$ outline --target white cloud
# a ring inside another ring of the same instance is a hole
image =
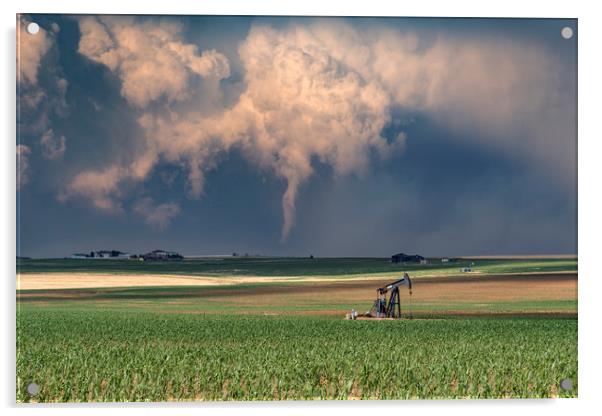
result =
[[[29,164],[29,156],[31,152],[30,148],[25,145],[20,144],[16,146],[16,164],[17,168],[16,177],[16,189],[19,190],[25,185],[29,182],[30,169]]]
[[[43,156],[49,159],[53,160],[61,158],[64,154],[66,150],[66,140],[65,136],[56,137],[52,129],[48,129],[42,136],[40,140],[40,144],[42,149]]]
[[[151,226],[158,229],[164,229],[168,226],[172,219],[178,215],[180,211],[179,205],[175,203],[166,203],[155,205],[152,199],[147,197],[137,201],[134,207],[134,212],[143,217],[145,222]]]
[[[137,23],[133,17],[121,16],[107,16],[105,17],[83,17],[79,22],[81,37],[79,45],[79,52],[94,61],[105,65],[119,76],[122,82],[121,93],[131,104],[139,108],[143,108],[153,101],[163,97],[170,101],[180,101],[189,97],[189,83],[193,75],[209,78],[221,79],[229,76],[230,70],[227,58],[214,50],[199,52],[196,45],[183,43],[181,39],[181,29],[179,25],[167,21]]]

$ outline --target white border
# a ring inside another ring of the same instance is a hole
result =
[[[459,415],[483,414],[498,415],[518,412],[543,413],[549,415],[588,412],[596,408],[602,377],[600,365],[600,308],[597,299],[601,294],[598,254],[602,208],[599,183],[601,150],[600,118],[600,77],[602,73],[599,42],[601,38],[602,16],[590,2],[550,1],[540,3],[511,0],[492,2],[462,0],[444,1],[397,2],[382,0],[359,1],[345,0],[330,1],[322,0],[287,1],[281,0],[206,0],[199,2],[180,0],[146,0],[142,1],[104,0],[100,2],[86,2],[79,0],[22,0],[17,4],[1,3],[3,65],[1,69],[4,97],[0,100],[2,123],[6,133],[2,142],[2,208],[4,224],[1,250],[4,290],[2,352],[0,386],[2,404],[12,412],[37,410],[30,406],[14,407],[15,345],[14,341],[15,190],[15,16],[16,12],[27,13],[195,14],[271,15],[424,16],[505,17],[551,17],[578,18],[579,60],[579,360],[579,400],[422,401],[418,402],[324,403],[303,402],[152,405],[129,405],[126,409],[113,405],[87,405],[84,411],[94,414],[105,414],[108,406],[114,414],[174,414],[206,412],[217,414],[236,414],[242,411],[252,415],[274,414],[303,415],[309,411],[324,414],[339,410],[349,415],[381,412]],[[45,406],[42,410],[52,414],[79,414],[82,409],[72,405]]]

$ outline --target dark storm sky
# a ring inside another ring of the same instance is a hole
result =
[[[77,252],[108,248],[137,253],[161,247],[191,255],[243,252],[268,255],[386,256],[399,251],[427,255],[562,254],[577,253],[576,125],[576,20],[344,18],[336,19],[237,17],[141,17],[128,20],[56,15],[23,15],[22,24],[35,20],[42,29],[36,40],[19,28],[18,205],[18,256],[58,257]],[[565,40],[559,33],[564,26],[572,26],[575,36]]]

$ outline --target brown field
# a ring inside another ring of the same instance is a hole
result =
[[[96,280],[90,275],[81,283],[78,290],[57,287],[79,277],[65,274],[66,278],[56,279],[60,284],[48,290],[18,293],[18,300],[42,306],[64,301],[82,302],[105,307],[132,307],[170,313],[249,313],[319,315],[344,315],[352,306],[361,313],[368,310],[376,296],[376,288],[389,283],[391,279],[383,280],[314,280],[310,282],[284,282],[271,278],[246,278],[227,279],[223,287],[214,287],[225,279],[172,276],[101,276],[101,280]],[[410,297],[406,287],[401,289],[402,308],[410,307],[418,314],[441,313],[458,315],[509,314],[546,315],[555,314],[576,316],[576,306],[563,306],[562,301],[575,301],[577,297],[577,273],[554,273],[517,275],[422,277],[413,279],[413,293]],[[24,275],[26,283],[29,288],[39,281],[30,275]],[[146,291],[144,286],[171,286]],[[120,286],[131,286],[125,294]],[[249,286],[235,285],[241,283],[256,283]],[[107,283],[121,283],[109,288]],[[260,284],[267,281],[276,283]]]
[[[146,274],[76,273],[72,272],[54,273],[32,273],[16,274],[16,290],[37,290],[107,288],[145,287],[168,286],[174,287],[183,286],[227,286],[257,283],[288,283],[295,282],[320,283],[333,282],[337,286],[342,283],[366,283],[372,285],[382,285],[390,282],[394,277],[376,274],[369,276],[362,275],[348,276],[343,279],[331,276],[305,276],[301,277],[281,276],[238,276],[218,277],[190,275]],[[532,272],[522,273],[507,273],[497,276],[475,272],[463,274],[459,276],[435,276],[425,275],[412,279],[424,282],[430,281],[434,283],[438,279],[444,279],[444,283],[449,283],[451,279],[466,280],[477,282],[479,277],[492,278],[539,276],[551,277],[555,275],[576,274],[571,272],[548,272],[544,274]]]

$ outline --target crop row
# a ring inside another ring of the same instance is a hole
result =
[[[21,308],[17,321],[17,400],[22,401],[127,401],[337,399],[361,398],[365,399],[534,397],[577,396],[577,320],[551,319],[467,319],[388,321],[352,321],[307,317],[219,316],[91,311],[83,312]],[[32,399],[25,388],[31,381],[40,385],[40,393]],[[570,392],[557,387],[562,378],[572,378],[574,387]]]

